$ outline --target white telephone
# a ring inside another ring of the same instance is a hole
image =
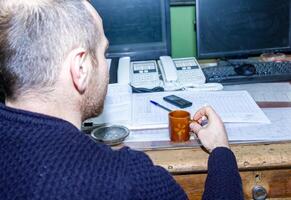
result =
[[[199,64],[195,58],[194,57],[182,58],[173,59],[169,56],[161,56],[160,59],[159,66],[162,73],[163,78],[164,82],[164,86],[165,90],[173,90],[190,87],[203,87],[206,80],[206,79],[202,70]]]
[[[150,60],[146,61],[137,61],[131,62],[131,67],[130,72],[131,70],[130,76],[131,74],[130,78],[131,82],[129,83],[134,87],[139,88],[143,88],[152,89],[160,86],[160,82],[158,68],[157,64],[155,60]]]
[[[160,86],[160,82],[157,64],[155,60],[143,61],[136,61],[130,62],[130,57],[121,57],[119,60],[117,75],[117,82],[123,84],[129,84],[137,88],[143,88],[152,89],[156,87]]]
[[[133,87],[140,88],[145,88],[152,89],[156,87],[162,87],[166,90],[177,90],[181,89],[194,90],[219,90],[223,89],[223,85],[216,83],[205,83],[206,79],[202,70],[197,60],[193,57],[172,59],[170,56],[161,56],[157,63],[155,60],[141,61],[136,61],[130,62],[130,58],[126,57],[120,58],[119,62],[118,71],[118,83],[130,83]],[[160,80],[159,72],[158,67],[159,67],[162,75],[163,81]]]

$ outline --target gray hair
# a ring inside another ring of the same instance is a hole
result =
[[[31,90],[37,90],[48,91],[52,90],[54,85],[57,81],[61,63],[63,62],[66,56],[73,48],[82,47],[89,51],[89,53],[94,57],[98,41],[98,29],[92,15],[81,0],[32,0],[0,0],[0,74],[2,74],[4,89],[7,97],[11,99],[15,99],[20,95]]]

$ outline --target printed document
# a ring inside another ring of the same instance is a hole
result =
[[[153,128],[156,126],[160,128],[164,125],[164,127],[167,127],[168,121],[168,111],[165,110],[150,103],[150,100],[156,101],[158,103],[172,110],[179,109],[175,106],[163,100],[163,97],[174,94],[187,100],[192,102],[194,104],[185,110],[189,111],[193,115],[197,110],[203,106],[208,105],[212,106],[220,116],[224,122],[241,123],[270,123],[269,119],[268,119],[264,113],[258,106],[248,92],[244,91],[214,91],[212,92],[208,91],[204,92],[200,91],[195,92],[191,91],[183,91],[179,92],[165,92],[145,94],[133,94],[132,99],[132,124],[133,128],[143,127],[143,129],[147,125]]]
[[[255,142],[286,141],[291,140],[291,108],[266,108],[262,110],[269,117],[272,123],[268,124],[248,123],[225,123],[226,130],[228,135],[229,143],[241,143],[246,142],[250,143]],[[131,131],[129,137],[125,141],[129,146],[134,142],[145,142],[166,141],[170,141],[168,128],[162,129],[137,130]],[[190,140],[194,139],[193,134]]]
[[[224,122],[239,123],[270,123],[270,121],[258,106],[248,92],[244,91],[185,91],[165,92],[132,94],[128,85],[110,84],[108,89],[108,93],[105,101],[104,110],[101,116],[87,120],[96,124],[109,123],[125,125],[132,130],[159,128],[164,128],[168,126],[168,111],[161,108],[150,103],[150,99],[170,109],[174,110],[179,108],[163,100],[163,97],[173,94],[192,102],[192,106],[185,109],[190,112],[192,117],[196,111],[203,106],[207,105],[211,105],[221,117]]]
[[[264,83],[248,84],[234,85],[230,85],[224,86],[224,90],[230,91],[228,90],[234,91],[245,90],[249,92],[256,102],[287,102],[291,101],[291,84],[287,82],[281,82],[277,83]]]
[[[291,108],[265,108],[263,110],[272,122],[269,124],[239,124],[227,123],[225,124],[228,135],[230,140],[237,140],[246,141],[250,140],[263,141],[282,141],[291,140]]]

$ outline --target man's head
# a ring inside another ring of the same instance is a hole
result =
[[[55,100],[59,98],[63,98],[67,99],[67,104],[73,104],[79,109],[82,114],[82,119],[88,118],[101,112],[108,82],[108,72],[104,54],[108,44],[107,39],[105,38],[101,20],[97,13],[87,1],[81,0],[9,0],[0,0],[0,71],[2,74],[7,100],[13,102],[25,97]]]

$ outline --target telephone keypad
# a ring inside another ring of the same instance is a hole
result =
[[[141,87],[147,87],[151,88],[155,87],[159,85],[159,78],[156,61],[135,61],[137,62],[132,62],[132,72],[133,72],[131,80],[131,84],[134,86]]]
[[[205,79],[202,71],[200,70],[199,69],[200,68],[196,60],[192,59],[175,59],[173,60],[176,66],[179,79],[178,81],[183,84],[188,84],[193,83],[193,80],[204,80]],[[198,70],[195,70],[193,69],[197,69]],[[204,81],[200,81],[202,82]]]

